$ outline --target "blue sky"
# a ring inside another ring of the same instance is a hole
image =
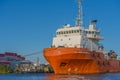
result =
[[[42,48],[48,47],[51,45],[53,36],[54,36],[56,29],[63,25],[68,23],[72,25],[73,26],[75,25],[75,21],[77,14],[77,0],[0,0],[0,53],[2,53],[8,51],[12,52],[16,52],[22,55],[28,54],[36,52],[40,52],[44,49]],[[101,35],[105,37],[105,40],[101,42],[104,46],[107,51],[113,49],[111,50],[115,50],[120,56],[120,36],[119,38],[120,32],[120,0],[83,0],[83,4],[84,19],[84,23],[85,27],[88,27],[90,20],[95,19],[99,20],[98,21],[97,26],[101,31]],[[39,56],[43,60],[42,52],[37,56]]]

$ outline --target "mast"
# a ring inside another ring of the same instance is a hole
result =
[[[81,6],[82,0],[78,0],[78,15],[76,21],[76,26],[78,27],[82,27],[83,25],[83,24],[82,11],[82,4]]]

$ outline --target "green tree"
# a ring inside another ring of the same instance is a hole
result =
[[[11,72],[11,70],[9,66],[7,66],[0,64],[0,74],[3,74]]]

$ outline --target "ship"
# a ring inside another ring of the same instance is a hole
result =
[[[104,40],[104,37],[101,36],[101,32],[96,26],[97,20],[91,20],[89,25],[88,28],[83,27],[83,21],[82,4],[82,0],[78,0],[78,13],[77,18],[75,24],[75,26],[71,26],[70,24],[67,24],[57,29],[56,34],[53,38],[53,42],[51,46],[47,48],[44,48],[43,53],[43,54],[45,58],[52,67],[54,71],[55,74],[96,74],[112,72],[120,72],[120,61],[118,58],[117,60],[117,55],[115,51],[111,50],[110,51],[110,52],[105,51],[104,46],[101,44],[100,43],[101,40]]]

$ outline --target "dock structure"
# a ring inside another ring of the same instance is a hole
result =
[[[10,52],[7,52],[0,54],[0,73],[49,73],[54,72],[51,66],[52,65],[46,64],[41,64],[40,61],[39,57],[36,58],[35,56],[35,58],[38,60],[35,62],[36,61],[26,60],[26,57],[31,56],[33,56],[38,54],[41,52],[38,52],[26,55],[25,56],[19,55],[16,53]]]
[[[33,63],[18,63],[17,65],[16,63],[16,67],[13,69],[13,73],[53,73],[54,72],[51,66],[52,65],[41,64],[38,66],[33,65]]]

